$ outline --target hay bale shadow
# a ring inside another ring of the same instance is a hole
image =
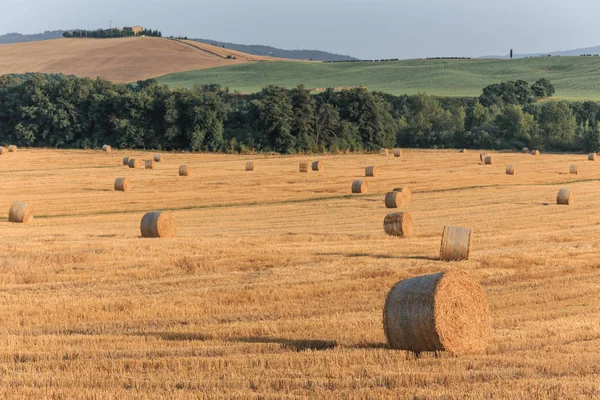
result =
[[[309,350],[318,351],[327,350],[335,348],[338,344],[334,341],[320,340],[298,340],[281,338],[263,337],[258,336],[254,337],[249,337],[232,338],[229,340],[233,341],[247,343],[257,343],[276,344],[280,344],[282,348],[292,350],[298,352]]]

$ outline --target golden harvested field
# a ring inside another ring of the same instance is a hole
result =
[[[0,221],[0,397],[59,398],[435,398],[587,399],[600,398],[600,162],[589,162],[586,155],[556,155],[494,154],[495,165],[482,166],[476,152],[406,151],[401,159],[371,155],[276,157],[168,153],[155,170],[133,170],[121,165],[122,156],[152,157],[153,152],[24,150],[0,156],[0,209],[5,211]],[[445,353],[416,355],[386,348],[382,322],[383,303],[388,290],[400,279],[447,270],[466,270],[482,287],[489,301],[495,335],[484,355],[455,357]],[[407,210],[413,215],[415,238],[390,238],[383,233],[384,193],[398,186],[409,186],[414,194]],[[443,225],[474,228],[474,238],[470,261],[449,263],[437,261]],[[170,209],[177,215],[179,235],[171,239],[140,239],[139,223],[145,211]],[[8,209],[15,199],[33,204],[37,219],[26,225],[7,223]],[[349,195],[352,181],[363,177],[366,165],[379,165],[379,177],[369,179],[369,195]],[[299,161],[323,160],[324,172],[298,173]],[[564,187],[573,189],[575,202],[570,206],[556,206],[557,192]],[[131,178],[132,192],[113,192],[114,179],[123,176]],[[191,177],[177,177],[179,164],[191,165]],[[571,163],[580,164],[580,176],[568,175]],[[517,176],[505,175],[507,163],[516,164]],[[246,160],[256,160],[255,172],[244,172]]]
[[[212,68],[243,63],[243,60],[226,60],[219,56],[202,51],[177,41],[160,38],[142,37],[102,39],[61,39],[24,43],[0,45],[0,74],[36,72],[49,73],[58,73],[93,78],[100,77],[116,82],[133,82],[173,73]]]

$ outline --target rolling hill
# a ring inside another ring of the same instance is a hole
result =
[[[36,34],[29,34],[11,33],[0,35],[0,44],[6,44],[27,42],[47,40],[62,38],[65,31],[61,30],[54,31],[46,31],[42,33]]]
[[[197,84],[217,83],[242,92],[255,92],[270,84],[291,88],[302,83],[308,88],[340,87],[351,86],[366,86],[370,89],[396,94],[415,94],[420,92],[442,96],[479,96],[483,87],[501,81],[521,79],[533,81],[543,77],[550,79],[557,89],[557,96],[569,99],[600,99],[600,57],[555,57],[511,60],[474,59],[470,60],[408,60],[392,62],[321,63],[277,62],[246,64],[169,75],[158,78],[159,82],[175,87],[192,87]]]
[[[244,59],[240,56],[237,60],[227,59],[216,53],[216,47],[205,44],[203,49],[173,40],[158,38],[138,37],[136,38],[102,39],[59,39],[25,43],[0,45],[0,74],[33,72],[58,73],[94,78],[101,77],[116,82],[132,82],[172,73],[240,64],[252,60],[254,56],[249,56]]]

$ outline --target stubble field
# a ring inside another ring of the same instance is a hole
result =
[[[520,398],[547,399],[600,398],[600,162],[590,162],[585,155],[556,155],[494,154],[496,165],[482,166],[477,152],[406,151],[402,158],[361,155],[277,157],[168,153],[155,170],[133,170],[121,165],[122,156],[152,157],[152,152],[27,150],[1,155],[0,228],[0,396],[39,398],[441,398]],[[481,284],[490,304],[495,334],[484,355],[455,357],[444,353],[415,355],[386,348],[381,318],[386,292],[400,279],[449,270],[465,270]],[[406,209],[414,218],[415,237],[401,240],[384,235],[384,193],[398,186],[409,186],[414,197]],[[474,228],[474,238],[470,261],[450,263],[437,261],[443,225]],[[141,239],[138,225],[145,211],[172,210],[178,218],[178,237],[170,239]],[[14,199],[32,203],[37,219],[26,225],[7,223],[8,210]],[[562,187],[572,188],[576,200],[572,206],[556,206],[556,195]],[[324,172],[298,173],[298,162],[320,159],[324,164]],[[369,195],[351,195],[349,189],[354,179],[368,179]],[[129,192],[113,192],[114,178],[129,176],[134,188]],[[365,165],[379,165],[380,177],[363,178]],[[176,176],[180,163],[192,166],[191,177]],[[244,172],[245,160],[256,161],[257,171]],[[570,163],[579,163],[581,175],[568,175]],[[517,176],[504,174],[508,162],[517,165]]]

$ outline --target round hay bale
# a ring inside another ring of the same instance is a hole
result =
[[[597,157],[596,153],[590,153],[588,156],[588,160],[591,161],[596,161],[596,155]]]
[[[250,161],[247,161],[249,162],[246,162],[245,169],[247,171],[254,171],[255,167],[255,166],[254,162]]]
[[[160,162],[164,161],[164,158],[162,154],[156,153],[158,154],[155,154],[153,159],[154,159],[155,162]]]
[[[142,219],[140,227],[142,236],[148,238],[162,238],[175,237],[177,232],[177,226],[174,214],[166,212],[147,212]]]
[[[467,153],[467,149],[462,149],[458,152],[461,153]]]
[[[106,152],[110,152],[112,151],[112,147],[106,144],[102,146],[102,151]]]
[[[400,187],[402,188],[394,188],[393,191],[396,192],[401,192],[404,196],[407,201],[410,201],[412,197],[412,193],[409,188],[405,187]]]
[[[579,173],[579,169],[578,165],[572,164],[574,165],[570,165],[570,174],[573,174],[578,175]]]
[[[301,162],[299,165],[299,172],[303,173],[307,173],[309,170],[309,164],[306,162]]]
[[[393,191],[388,193],[387,193],[385,197],[385,203],[386,207],[391,209],[394,208],[402,208],[406,205],[407,201],[407,200],[404,194],[400,192]]]
[[[531,155],[537,156],[540,155],[540,151],[538,150],[533,150],[532,152],[531,150]]]
[[[117,178],[115,181],[114,186],[114,190],[117,191],[129,191],[131,188],[131,183],[129,179],[125,177],[121,177],[123,178]]]
[[[365,170],[365,176],[368,177],[376,177],[377,173],[376,167],[374,166],[367,166]]]
[[[368,187],[367,182],[361,180],[357,180],[353,182],[352,187],[352,193],[357,194],[363,194],[368,192]]]
[[[440,260],[445,261],[455,261],[468,260],[470,253],[472,230],[467,228],[459,228],[446,226],[443,231],[440,254]]]
[[[11,152],[16,153],[18,150],[17,146],[13,145],[9,145],[8,148],[8,152]]]
[[[186,165],[181,165],[179,169],[179,176],[190,176],[191,174],[191,169]]]
[[[479,284],[462,271],[452,271],[407,279],[399,282],[388,292],[383,311],[383,323],[388,345],[394,349],[411,351],[417,353],[439,351],[446,351],[455,355],[466,355],[483,353],[492,334],[491,321],[488,303],[484,293]]]
[[[487,155],[487,153],[480,153],[480,160],[482,163]]]
[[[412,218],[410,214],[405,212],[395,213],[387,215],[384,220],[384,229],[386,233],[391,236],[403,237],[407,238],[413,236],[413,222]]]
[[[506,168],[506,174],[511,175],[515,175],[516,173],[516,169],[514,165],[512,164],[508,164]]]
[[[312,170],[315,171],[319,172],[323,171],[323,163],[320,161],[316,161],[312,162]]]
[[[20,223],[28,223],[32,221],[34,216],[33,207],[28,204],[18,201],[12,202],[9,212],[9,216],[8,218],[9,222]]]
[[[572,192],[570,189],[560,189],[560,190],[557,196],[557,204],[560,205],[571,205],[573,201],[573,197]]]
[[[403,154],[402,149],[394,149],[394,157],[399,158],[400,156],[401,158]]]
[[[155,167],[155,163],[154,159],[150,160],[146,160],[144,161],[145,167],[145,169],[154,169]]]
[[[492,165],[494,163],[493,158],[492,156],[486,156],[484,160],[486,166],[487,165]]]
[[[385,148],[381,148],[379,152],[380,155],[383,156],[388,156],[389,154],[389,150]]]
[[[523,153],[530,153],[530,149],[528,147],[524,147],[522,150]]]
[[[0,155],[2,155],[7,152],[7,149],[1,146],[0,147]]]
[[[122,161],[122,162],[124,166],[128,166],[129,164],[130,157],[124,157]]]
[[[142,168],[144,164],[143,165],[142,160],[130,158],[128,162],[129,169],[130,168]]]

